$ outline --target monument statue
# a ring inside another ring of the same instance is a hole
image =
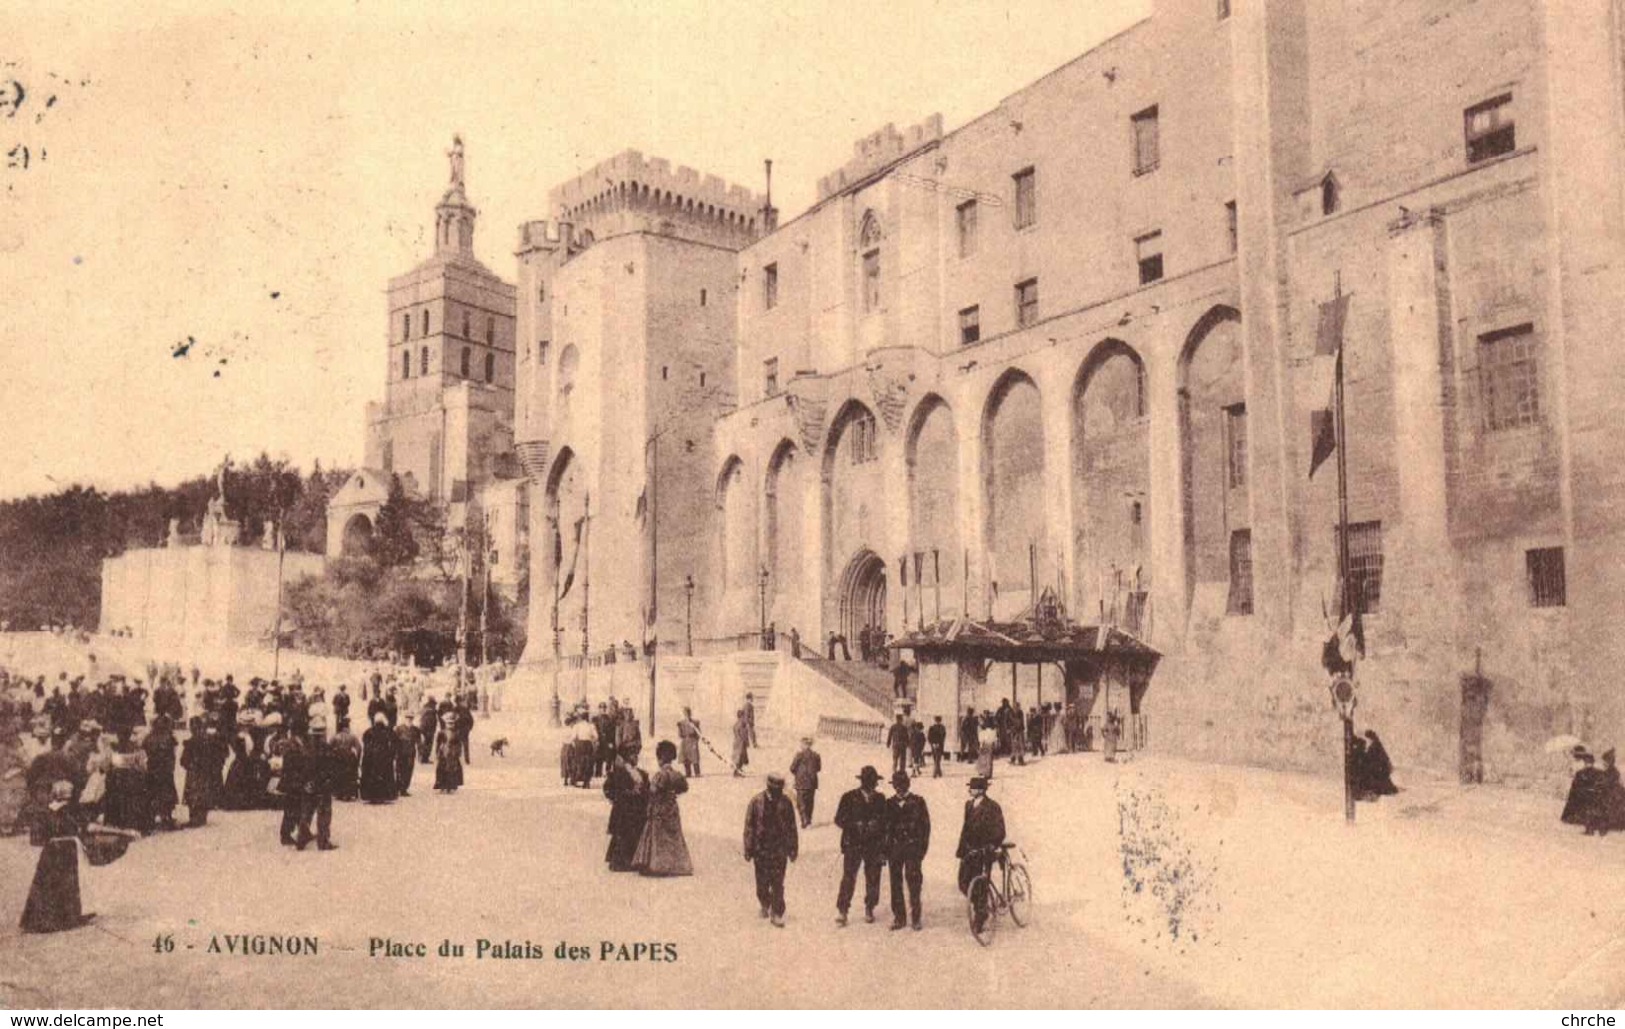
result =
[[[453,147],[448,153],[450,164],[450,184],[453,189],[460,190],[464,187],[464,159],[463,144],[459,134],[454,134]]]
[[[229,462],[229,457],[222,462],[217,474],[217,492],[208,502],[202,525],[201,542],[204,546],[235,545],[239,530],[238,524],[227,519],[224,494],[226,466]]]
[[[182,542],[180,532],[180,519],[173,517],[169,519],[167,536],[164,542],[165,546],[171,548],[179,547]]]

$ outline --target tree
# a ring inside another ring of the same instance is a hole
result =
[[[386,568],[410,567],[418,558],[420,550],[413,531],[418,514],[398,475],[392,473],[386,502],[379,510],[372,540],[372,555],[379,564]]]

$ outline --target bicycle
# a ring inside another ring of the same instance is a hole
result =
[[[1017,846],[1012,843],[1002,843],[992,861],[1003,871],[996,882],[991,873],[992,867],[975,877],[966,892],[967,916],[972,935],[984,947],[992,945],[1001,914],[1008,911],[1013,922],[1019,927],[1026,927],[1029,923],[1032,888],[1029,874],[1024,863],[1012,860],[1009,852]]]

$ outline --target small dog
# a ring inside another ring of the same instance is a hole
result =
[[[505,750],[510,742],[504,737],[492,741],[490,744],[490,749],[492,756],[505,758]]]

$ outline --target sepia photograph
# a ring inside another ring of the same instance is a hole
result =
[[[15,1012],[604,1010],[1123,1011],[1538,1010],[1599,1026],[1625,1003],[1625,689],[1625,462],[1607,438],[1625,426],[1625,0],[792,0],[321,4],[176,0],[107,8],[26,0],[0,13],[0,1007]]]

